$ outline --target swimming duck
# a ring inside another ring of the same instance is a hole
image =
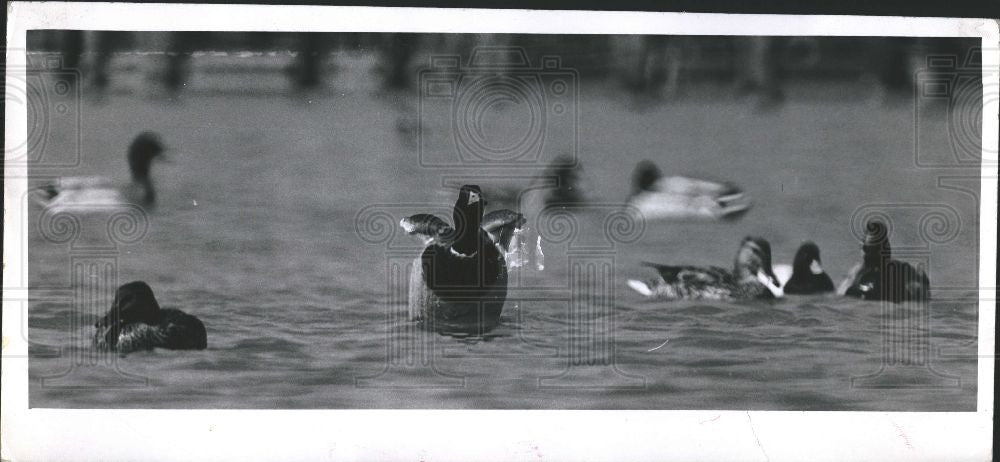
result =
[[[864,260],[853,268],[841,286],[843,295],[869,300],[879,300],[895,302],[912,301],[925,301],[930,299],[930,285],[927,274],[905,262],[892,259],[887,227],[883,222],[871,221],[866,226],[866,236],[862,247]]]
[[[784,294],[816,294],[834,291],[834,286],[830,277],[826,274],[821,265],[820,251],[817,245],[810,241],[805,241],[796,252],[791,268],[786,265],[775,265],[774,270],[783,286]]]
[[[152,163],[156,158],[161,158],[165,148],[159,136],[152,132],[143,132],[133,140],[128,150],[127,158],[132,179],[131,183],[121,188],[116,188],[109,179],[102,177],[63,177],[56,183],[48,184],[41,187],[31,196],[44,207],[56,209],[71,208],[76,211],[85,210],[89,208],[133,204],[142,205],[148,207],[154,205],[156,198],[153,184],[150,173]]]
[[[664,177],[658,167],[650,161],[645,160],[636,165],[633,175],[633,189],[627,203],[638,210],[646,220],[667,219],[691,219],[730,220],[742,217],[752,207],[752,201],[744,194],[740,188],[730,183],[721,183],[679,176]]]
[[[422,320],[429,329],[449,332],[484,333],[497,325],[506,298],[508,270],[504,255],[508,250],[514,231],[525,223],[522,214],[507,210],[496,211],[484,216],[483,211],[487,203],[478,185],[466,185],[461,188],[453,212],[453,227],[432,214],[420,214],[402,219],[400,224],[406,232],[422,238],[427,247],[414,263],[410,281],[409,308],[412,318]]]
[[[660,277],[649,281],[628,280],[627,284],[634,290],[643,295],[660,299],[681,300],[724,300],[747,299],[770,299],[780,297],[784,294],[771,266],[771,251],[769,242],[759,237],[748,236],[741,242],[732,271],[717,267],[673,266],[644,262],[643,264],[657,270]]]
[[[155,298],[152,290],[146,282],[135,281],[123,285],[117,289],[111,308],[95,325],[94,344],[98,349],[125,353],[156,348],[175,349],[205,349],[207,345],[207,336],[205,327],[198,318],[175,309],[161,309]]]

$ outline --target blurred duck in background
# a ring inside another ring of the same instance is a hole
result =
[[[570,206],[580,204],[585,201],[585,191],[581,181],[583,172],[581,164],[570,155],[560,155],[549,164],[543,174],[543,179],[553,180],[556,184],[553,188],[544,190],[546,193],[544,197],[545,206]]]
[[[152,132],[143,132],[133,140],[128,150],[127,159],[132,180],[128,185],[115,185],[109,178],[96,176],[82,177],[64,177],[55,182],[40,187],[33,191],[31,197],[43,207],[56,210],[71,209],[78,212],[107,207],[133,204],[149,207],[155,205],[156,195],[151,175],[151,168],[154,160],[162,159],[165,148],[159,136]]]
[[[650,161],[645,160],[637,164],[633,174],[633,189],[627,203],[634,208],[647,220],[695,219],[712,220],[734,220],[742,217],[752,207],[752,202],[740,188],[730,183],[721,183],[679,176],[664,177],[658,167]]]
[[[810,241],[806,241],[800,246],[795,255],[792,265],[775,265],[774,271],[783,287],[784,293],[789,294],[815,294],[833,292],[834,286],[830,276],[822,269],[819,246]]]
[[[732,272],[721,267],[673,266],[644,262],[643,265],[656,269],[659,277],[647,281],[627,280],[629,287],[646,297],[670,300],[726,300],[771,299],[783,296],[780,283],[772,269],[770,243],[763,238],[747,236],[740,244]]]
[[[905,262],[892,259],[887,226],[880,221],[871,221],[866,226],[866,236],[862,247],[863,253],[863,261],[854,267],[842,283],[839,292],[847,296],[870,300],[890,301],[896,303],[908,301],[926,301],[930,299],[930,280],[924,272]]]

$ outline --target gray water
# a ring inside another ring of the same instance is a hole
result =
[[[118,275],[101,281],[105,286],[140,279],[151,284],[161,305],[197,315],[209,329],[206,351],[151,351],[121,357],[96,355],[87,342],[96,313],[74,309],[71,257],[84,254],[40,237],[37,207],[30,211],[30,405],[35,408],[487,408],[690,409],[972,411],[976,403],[978,204],[971,195],[938,187],[938,178],[951,170],[919,167],[914,161],[914,106],[908,101],[881,102],[868,97],[864,87],[791,89],[786,105],[764,113],[724,96],[706,95],[645,105],[600,82],[581,88],[578,156],[588,178],[588,194],[595,204],[620,204],[628,192],[631,168],[639,159],[654,159],[665,172],[730,180],[744,187],[757,205],[743,220],[732,223],[648,223],[634,242],[617,244],[606,255],[613,284],[609,298],[584,302],[583,312],[571,311],[570,250],[567,243],[546,244],[546,270],[518,269],[500,326],[484,338],[456,338],[420,331],[408,320],[386,266],[416,254],[398,235],[391,243],[408,246],[402,252],[359,236],[357,214],[374,203],[396,214],[447,210],[457,191],[441,184],[484,175],[481,167],[446,171],[421,167],[412,138],[396,127],[415,118],[415,96],[377,94],[367,87],[343,83],[334,91],[298,98],[275,92],[249,96],[190,93],[174,104],[127,93],[83,101],[81,167],[55,172],[61,175],[102,175],[127,180],[124,150],[135,133],[154,128],[171,147],[171,163],[154,166],[160,202],[140,243],[119,245],[112,251]],[[959,214],[953,233],[928,247],[935,300],[926,308],[903,306],[884,328],[883,305],[828,296],[790,297],[773,303],[663,302],[645,300],[625,287],[625,279],[651,276],[639,261],[729,266],[742,236],[756,233],[770,240],[777,263],[788,263],[802,239],[819,243],[825,268],[837,281],[860,257],[859,242],[850,229],[856,209],[878,203],[895,221],[894,248],[924,248],[918,220],[942,203]],[[944,108],[929,107],[916,126],[922,154],[947,162],[951,152]],[[579,241],[598,242],[606,237],[598,208],[579,216]],[[525,185],[512,179],[478,179],[488,199]],[[913,366],[882,368],[888,353],[907,355]],[[79,242],[102,242],[105,227],[85,228]],[[426,130],[448,130],[448,119],[424,120]],[[48,148],[73,149],[68,137],[54,136]],[[926,326],[913,321],[929,310]],[[962,180],[975,192],[978,180]],[[108,306],[107,298],[88,306]]]

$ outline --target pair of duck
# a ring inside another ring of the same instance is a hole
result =
[[[410,308],[412,317],[420,319],[431,329],[443,332],[484,333],[497,326],[507,293],[507,264],[505,258],[514,230],[526,223],[521,214],[508,210],[501,210],[483,214],[487,202],[478,186],[466,185],[461,188],[453,213],[453,225],[432,214],[418,214],[403,219],[400,224],[408,233],[422,238],[427,246],[415,263],[410,286]],[[100,349],[125,353],[156,348],[177,349],[203,349],[207,347],[207,335],[203,323],[195,317],[174,309],[161,309],[149,285],[140,280],[118,287],[110,310],[95,323],[94,345]]]
[[[833,291],[833,282],[822,269],[818,246],[811,242],[803,243],[796,254],[790,278],[778,278],[772,266],[771,246],[767,240],[754,236],[747,236],[742,240],[731,271],[720,267],[674,266],[646,262],[642,263],[657,270],[659,277],[648,281],[628,280],[627,284],[638,293],[651,298],[682,300],[735,300],[780,298],[785,294],[809,294]]]
[[[117,289],[110,310],[95,323],[94,345],[99,349],[124,353],[155,348],[178,349],[205,349],[207,345],[207,334],[204,324],[197,318],[176,309],[161,309],[149,285],[141,280],[122,285]],[[57,182],[44,185],[32,191],[31,198],[45,208],[54,211],[69,210],[79,213],[136,203],[150,208],[157,200],[151,172],[154,161],[161,160],[166,149],[159,135],[152,132],[143,132],[134,138],[126,153],[132,182],[120,186],[105,177],[64,177]]]
[[[629,280],[628,285],[637,292],[648,297],[677,300],[697,300],[702,299],[725,300],[772,299],[788,294],[817,294],[834,292],[833,280],[822,270],[819,247],[813,242],[804,242],[797,251],[790,272],[787,267],[781,268],[783,274],[790,274],[789,278],[779,278],[772,269],[770,244],[763,238],[748,236],[741,243],[732,271],[717,267],[674,266],[645,263],[658,271],[660,277],[647,281]],[[880,222],[874,221],[867,224],[865,241],[862,246],[863,261],[854,267],[841,285],[841,295],[870,300],[898,302],[930,300],[929,280],[925,273],[905,262],[893,259],[885,225]]]
[[[730,182],[718,182],[682,176],[666,176],[652,161],[644,160],[636,164],[632,174],[632,189],[626,201],[629,209],[646,221],[663,220],[736,220],[745,215],[752,206],[752,200],[741,188]],[[555,181],[555,186],[544,190],[543,206],[571,206],[585,202],[584,195],[585,188],[581,188],[582,168],[570,156],[559,156],[546,169],[541,178]]]

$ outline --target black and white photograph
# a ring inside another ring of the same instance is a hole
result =
[[[574,421],[574,411],[628,411],[579,417],[609,427],[632,415],[648,426],[672,420],[737,434],[730,441],[694,436],[674,449],[692,455],[698,445],[731,444],[752,453],[718,452],[710,460],[801,460],[806,454],[782,451],[799,418],[831,419],[815,431],[858,434],[884,458],[982,460],[991,457],[996,266],[998,62],[996,21],[861,17],[842,23],[658,13],[491,12],[297,6],[267,20],[275,5],[246,6],[239,20],[220,16],[234,6],[126,5],[142,17],[133,22],[78,5],[54,20],[48,5],[19,3],[8,25],[4,194],[4,458],[14,460],[164,458],[124,448],[73,453],[81,435],[54,449],[36,445],[51,438],[34,423],[32,436],[10,430],[32,416],[114,416],[127,409],[131,425],[92,422],[94,433],[139,431],[138,440],[158,439],[135,426],[190,414],[199,422],[170,431],[211,433],[210,415],[267,419],[268,411],[324,411],[305,425],[312,431],[351,425],[351,411],[387,410],[357,418],[359,428],[377,429],[380,421],[415,438],[488,430],[498,440],[537,414],[546,422]],[[464,460],[452,453],[378,449],[341,436],[349,446],[300,447],[302,460]],[[571,460],[571,453],[523,437],[481,460]],[[628,450],[590,453],[592,460],[659,459],[672,452],[644,443]],[[834,460],[865,460],[844,436],[828,440]],[[965,450],[957,454],[935,438],[934,427],[953,425]],[[198,16],[220,15],[210,28]]]

